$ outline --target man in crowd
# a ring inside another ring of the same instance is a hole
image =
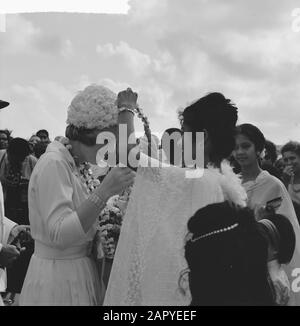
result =
[[[43,129],[41,130],[40,130],[36,133],[36,137],[37,135],[40,139],[41,143],[49,145],[48,144],[51,142],[49,138],[49,134],[47,130]]]

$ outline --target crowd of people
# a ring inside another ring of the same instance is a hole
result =
[[[27,139],[15,137],[7,130],[0,130],[0,179],[2,186],[0,202],[1,239],[0,244],[0,306],[3,298],[4,305],[200,305],[300,305],[297,279],[300,266],[300,142],[291,141],[280,148],[266,138],[259,128],[249,123],[238,125],[238,108],[220,93],[210,93],[184,109],[179,115],[181,128],[168,128],[160,140],[150,133],[148,124],[144,131],[148,135],[137,140],[135,145],[115,146],[118,155],[127,154],[135,147],[139,167],[134,166],[129,159],[126,167],[117,166],[105,169],[105,173],[95,173],[103,145],[97,142],[99,134],[104,131],[118,135],[118,125],[127,124],[127,141],[134,133],[134,115],[143,116],[137,109],[137,95],[130,88],[117,94],[102,86],[90,85],[75,96],[68,109],[68,118],[65,136],[56,135],[55,140],[51,141],[47,130],[40,130]],[[99,216],[113,196],[124,193],[128,187],[132,188],[111,266],[105,263]],[[203,167],[186,164],[187,150],[194,159],[203,150]],[[146,160],[161,162],[144,168],[142,162]],[[201,176],[187,177],[186,172],[200,172]],[[201,144],[196,140],[199,132],[204,135]],[[0,101],[1,108],[8,106],[8,102]],[[90,169],[82,168],[88,164]]]

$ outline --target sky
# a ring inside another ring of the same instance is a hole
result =
[[[276,1],[272,0],[104,0],[106,8],[94,11],[103,13],[13,13],[5,15],[5,32],[0,32],[0,98],[11,103],[10,108],[1,112],[0,127],[13,130],[13,136],[28,138],[39,129],[48,129],[51,138],[64,134],[68,107],[75,94],[93,82],[109,87],[116,93],[130,86],[139,93],[138,103],[148,117],[152,131],[159,133],[170,127],[179,127],[177,111],[209,92],[221,92],[239,107],[239,123],[252,123],[258,126],[268,139],[280,145],[292,139],[300,141],[300,8],[299,0]],[[80,1],[81,6],[66,8],[62,5],[48,9],[57,11],[78,11],[86,3],[88,12],[94,7],[91,0]],[[136,119],[136,129],[142,132],[142,123]],[[15,5],[5,12],[15,12],[16,1],[11,1]],[[37,7],[35,11],[43,10]]]

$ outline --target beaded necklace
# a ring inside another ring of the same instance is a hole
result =
[[[98,179],[93,176],[93,171],[92,173],[91,165],[87,162],[85,162],[80,165],[78,170],[79,170],[80,179],[82,183],[85,187],[88,192],[88,193],[92,193],[100,184],[100,182]]]

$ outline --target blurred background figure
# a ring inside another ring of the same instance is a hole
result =
[[[7,152],[3,157],[0,163],[0,179],[3,187],[5,216],[14,222],[21,225],[29,225],[28,206],[28,187],[31,174],[37,161],[37,160],[34,156],[30,155],[30,149],[29,144],[25,139],[19,138],[15,138],[10,141]],[[26,250],[15,263],[12,267],[7,269],[7,291],[13,294],[20,294],[29,263],[30,258],[33,252],[33,242],[26,244]]]
[[[41,142],[41,140],[38,136],[34,135],[32,135],[28,141],[30,149],[30,152],[33,156],[34,154],[34,148],[37,143]]]
[[[280,173],[281,177],[281,178],[284,182],[283,177],[283,173],[285,166],[284,162],[282,157],[278,158],[274,165]]]
[[[296,213],[299,221],[300,217],[300,142],[291,141],[284,145],[281,150],[282,155],[285,166],[283,172],[283,179],[286,186],[293,202]]]
[[[49,134],[47,130],[43,129],[41,130],[40,130],[36,133],[37,134],[35,135],[39,137],[41,142],[47,144],[47,145],[51,142],[49,138]]]
[[[272,175],[280,179],[281,179],[281,171],[277,168],[275,166],[275,162],[277,161],[277,157],[278,157],[276,145],[272,142],[266,139],[265,144],[265,150],[264,155],[262,159],[261,165],[262,169],[267,171]]]
[[[6,150],[11,139],[11,131],[10,131],[6,129],[4,130],[0,130],[0,150]]]
[[[34,153],[33,153],[36,158],[39,159],[46,151],[48,145],[47,143],[39,142],[34,146]]]

